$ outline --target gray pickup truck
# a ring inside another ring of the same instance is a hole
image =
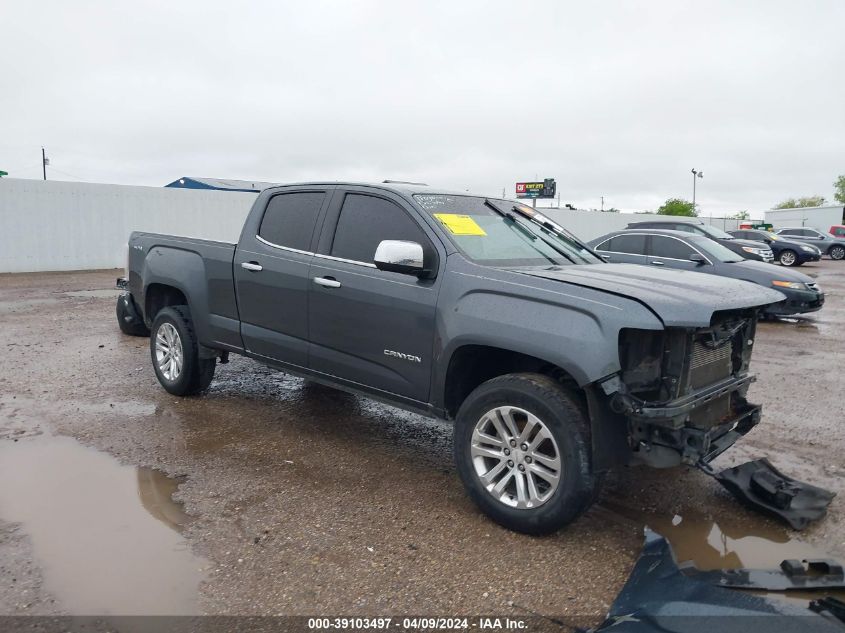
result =
[[[575,519],[593,503],[605,472],[617,463],[669,467],[683,463],[705,465],[758,423],[761,409],[744,397],[753,378],[748,371],[759,308],[784,299],[778,292],[741,281],[696,273],[605,263],[572,234],[535,210],[514,202],[391,182],[380,184],[314,183],[272,187],[258,195],[236,244],[137,232],[129,240],[127,278],[116,310],[124,332],[149,335],[153,369],[164,389],[179,396],[197,394],[210,386],[216,365],[233,352],[305,378],[426,415],[454,421],[454,458],[467,492],[488,515],[509,528],[530,533],[547,533]]]

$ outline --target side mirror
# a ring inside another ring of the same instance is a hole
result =
[[[700,266],[700,265],[704,265],[706,262],[705,258],[700,254],[698,253],[693,253],[689,256],[689,260],[696,263]]]
[[[426,272],[424,265],[424,254],[422,246],[416,242],[395,240],[384,240],[379,243],[374,256],[374,264],[378,269],[388,271],[419,276]]]

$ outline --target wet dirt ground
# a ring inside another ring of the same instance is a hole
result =
[[[602,617],[625,580],[640,549],[644,524],[669,537],[678,557],[708,569],[740,566],[777,567],[782,559],[825,555],[845,559],[845,420],[842,411],[845,305],[845,263],[825,261],[800,269],[816,278],[829,297],[823,310],[804,319],[760,323],[755,348],[751,400],[764,403],[764,422],[714,464],[720,468],[765,455],[790,475],[839,492],[827,517],[800,534],[744,508],[703,473],[687,468],[658,471],[625,468],[611,475],[599,503],[577,522],[551,537],[535,538],[509,532],[488,521],[467,499],[453,469],[450,426],[281,374],[242,357],[220,367],[206,396],[178,399],[160,389],[150,365],[147,339],[122,336],[114,319],[114,271],[0,276],[0,481],[0,614],[403,614],[464,615],[478,613]]]

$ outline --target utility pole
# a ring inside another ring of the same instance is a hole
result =
[[[696,177],[702,179],[703,177],[703,171],[698,171],[694,168],[690,171],[693,175],[693,211],[695,211],[696,197]]]
[[[46,156],[44,147],[42,145],[42,162],[43,180],[45,181],[47,180],[46,175],[46,167],[49,163],[49,159]]]
[[[601,210],[603,213],[604,207],[604,196],[601,196]]]

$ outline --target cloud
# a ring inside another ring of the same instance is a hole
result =
[[[371,2],[297,3],[148,2],[144,3],[56,2],[15,3],[5,8],[0,40],[4,71],[0,77],[0,168],[17,177],[39,177],[41,144],[46,145],[56,179],[160,185],[184,175],[270,180],[403,178],[493,195],[520,179],[557,177],[563,201],[597,208],[603,195],[606,205],[630,210],[656,207],[669,196],[691,197],[693,166],[706,172],[697,197],[706,214],[763,209],[790,195],[831,194],[833,178],[845,171],[845,87],[839,79],[845,57],[845,6],[840,2],[680,2],[669,0],[644,3]]]

